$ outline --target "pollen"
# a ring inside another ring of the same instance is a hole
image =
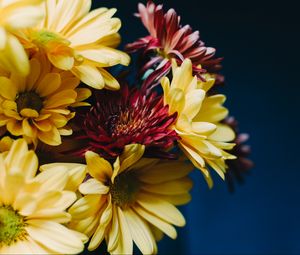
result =
[[[121,207],[124,208],[134,203],[136,199],[136,195],[137,195],[140,189],[140,183],[138,179],[134,174],[135,173],[122,173],[115,178],[114,183],[110,183],[110,193],[112,196],[112,202]]]
[[[19,94],[16,99],[17,107],[17,109],[19,113],[24,109],[31,109],[36,111],[39,113],[40,111],[43,107],[43,102],[41,98],[37,93],[33,92],[25,92]]]
[[[25,227],[26,225],[24,221],[24,220],[25,219],[9,206],[0,206],[0,247],[4,245],[8,246],[19,240],[23,240],[26,238],[27,234]]]

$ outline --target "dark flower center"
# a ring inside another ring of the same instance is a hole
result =
[[[135,175],[135,174],[131,172],[129,173],[123,173],[117,176],[115,179],[113,184],[111,183],[109,184],[110,188],[110,193],[112,197],[112,202],[121,207],[125,207],[130,205],[135,202],[136,198],[137,195],[140,189],[140,183],[138,179]]]
[[[38,112],[38,114],[43,107],[43,102],[41,98],[37,93],[33,92],[25,92],[19,94],[16,99],[17,107],[17,109],[19,113],[24,109],[32,109]]]
[[[144,122],[142,118],[137,118],[134,116],[134,112],[131,111],[127,109],[125,110],[121,110],[119,114],[114,114],[108,117],[106,124],[108,134],[114,138],[116,138],[122,136],[126,136],[130,134],[131,133],[135,133],[133,132],[142,128]]]
[[[24,240],[25,236],[26,238],[27,233],[25,229],[25,225],[24,218],[9,206],[0,206],[0,249],[2,245],[4,245],[8,246],[19,240]]]

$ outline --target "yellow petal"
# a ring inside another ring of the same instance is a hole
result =
[[[5,77],[0,77],[0,85],[1,83],[0,90],[0,95],[5,98],[13,101],[15,100],[17,92],[17,88],[16,87],[11,81],[11,80]]]
[[[81,220],[93,215],[100,209],[102,205],[101,202],[101,195],[86,195],[78,200],[69,210],[69,212],[74,220]]]
[[[187,177],[185,178],[180,178],[182,179],[167,182],[158,184],[144,184],[142,187],[143,190],[149,192],[149,193],[167,195],[178,195],[186,193],[192,188],[193,184],[191,180]]]
[[[143,254],[153,254],[156,249],[156,243],[150,229],[146,223],[133,211],[129,208],[128,209],[123,211],[125,218],[126,216],[126,221],[128,222],[128,226],[133,240],[139,249]]]
[[[161,218],[156,216],[138,205],[136,205],[135,207],[134,205],[134,210],[141,216],[146,220],[159,229],[171,238],[174,239],[178,238],[177,237],[177,233],[175,228],[170,224],[165,221]]]
[[[27,108],[24,109],[23,108],[20,112],[20,115],[25,118],[35,118],[39,117],[39,113],[35,110]]]
[[[104,183],[111,178],[113,171],[112,173],[112,168],[110,163],[103,158],[102,158],[97,154],[91,151],[89,151],[85,153],[86,163],[87,161],[87,169],[90,175],[92,176],[101,182]]]
[[[110,188],[104,185],[100,182],[95,179],[90,179],[80,185],[79,190],[82,194],[86,195],[91,194],[107,194]]]
[[[235,138],[235,134],[233,130],[229,126],[222,124],[218,124],[217,127],[216,131],[209,136],[209,139],[216,141],[227,142],[233,141]]]
[[[48,57],[51,63],[56,67],[63,70],[71,70],[73,68],[74,64],[74,58],[73,56],[57,54],[48,54]]]
[[[70,230],[58,223],[49,221],[35,220],[29,220],[26,229],[31,238],[32,238],[37,242],[48,248],[51,253],[76,254],[77,254],[84,250],[84,246],[82,240]]]
[[[44,97],[48,96],[56,91],[59,87],[61,83],[61,78],[59,74],[57,73],[47,73],[39,83],[37,89],[36,87],[36,92],[38,93],[40,97]]]
[[[77,77],[83,82],[89,86],[90,86],[96,89],[103,89],[105,85],[104,79],[100,71],[94,66],[87,64],[82,64],[78,66],[74,66],[72,70],[71,70],[73,74]]]
[[[61,137],[59,132],[56,127],[54,127],[50,130],[52,131],[47,132],[39,131],[37,135],[40,140],[45,143],[49,145],[56,146],[61,144]]]
[[[138,197],[137,203],[142,207],[152,214],[166,221],[167,222],[176,226],[184,226],[185,224],[185,220],[184,218],[178,209],[173,205],[165,201],[160,199],[159,196],[153,196],[145,193],[141,193]]]

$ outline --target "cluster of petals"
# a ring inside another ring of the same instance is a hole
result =
[[[19,73],[12,72],[7,76],[0,76],[0,126],[5,127],[9,133],[15,136],[22,136],[30,143],[37,145],[39,140],[50,145],[57,145],[61,144],[61,135],[71,135],[73,130],[66,126],[69,120],[76,114],[69,109],[70,106],[84,106],[89,104],[82,101],[90,96],[90,90],[85,88],[78,88],[80,81],[69,72],[59,70],[50,65],[48,61],[41,56],[37,56],[30,59],[30,74],[27,76],[20,76]]]
[[[114,48],[120,43],[120,37],[118,33],[121,26],[121,21],[117,18],[111,17],[115,14],[116,9],[101,8],[90,11],[92,2],[89,0],[44,0],[45,17],[37,26],[23,31],[19,31],[18,35],[24,46],[30,54],[40,51],[46,54],[50,62],[57,68],[70,71],[84,83],[94,88],[99,89],[106,87],[112,89],[119,89],[119,83],[105,68],[119,64],[128,65],[130,61],[129,55]]]
[[[173,147],[178,138],[176,132],[170,128],[177,118],[177,113],[169,114],[169,107],[163,103],[163,97],[155,92],[145,95],[141,90],[134,87],[130,88],[124,83],[122,87],[118,92],[101,90],[94,93],[95,97],[94,104],[91,108],[85,108],[78,113],[75,121],[79,131],[74,135],[80,143],[79,149],[75,150],[75,155],[84,156],[84,153],[89,150],[96,152],[106,159],[114,159],[121,154],[125,146],[133,143],[141,144],[146,146],[146,154],[149,156],[163,158],[171,158],[175,155],[166,151]]]
[[[69,229],[64,225],[71,221],[71,215],[66,211],[68,207],[74,203],[77,198],[75,192],[85,175],[85,166],[77,164],[58,164],[41,166],[39,175],[37,172],[38,168],[38,161],[37,157],[33,151],[28,150],[27,144],[24,140],[20,139],[12,143],[10,149],[0,154],[0,218],[2,221],[0,227],[0,254],[76,254],[82,252],[87,238],[84,234]],[[8,212],[13,212],[22,220],[23,224],[18,228],[5,219]],[[11,235],[14,230],[16,231],[15,235]],[[8,236],[11,240],[5,240]]]
[[[152,254],[157,253],[156,240],[161,240],[163,233],[174,239],[177,235],[174,226],[184,226],[186,221],[175,205],[181,205],[190,201],[189,191],[192,186],[192,182],[187,176],[192,169],[191,165],[186,164],[182,161],[166,161],[154,159],[141,159],[145,146],[134,144],[126,146],[122,155],[116,159],[113,165],[93,152],[86,152],[87,170],[91,178],[79,186],[79,190],[83,196],[69,210],[72,216],[70,227],[91,237],[88,247],[89,250],[95,250],[105,239],[108,252],[112,254],[133,254],[133,242],[143,254]]]
[[[234,140],[235,134],[229,126],[220,122],[228,115],[228,111],[223,105],[226,96],[220,94],[208,96],[207,92],[213,85],[215,81],[214,78],[206,77],[206,81],[202,81],[193,75],[191,61],[187,58],[179,68],[174,60],[173,63],[173,78],[171,82],[167,77],[164,77],[161,82],[164,94],[164,103],[169,106],[169,110],[171,114],[177,111],[178,115],[177,120],[173,128],[180,137],[179,144],[180,147],[197,168],[201,170],[209,185],[212,186],[212,180],[207,166],[212,167],[224,180],[226,169],[225,160],[236,158],[225,150],[230,150],[234,147],[234,143],[229,143]]]
[[[185,59],[189,58],[193,64],[193,70],[204,80],[203,74],[207,72],[215,73],[222,67],[220,66],[221,58],[214,58],[215,53],[215,49],[211,47],[206,47],[203,41],[201,41],[199,31],[193,31],[189,25],[182,26],[180,23],[180,18],[173,8],[164,14],[163,5],[155,5],[152,1],[148,1],[146,6],[140,3],[138,6],[139,11],[137,15],[141,20],[143,24],[148,31],[149,35],[140,39],[133,43],[127,45],[127,50],[130,52],[141,51],[146,60],[141,69],[141,74],[145,73],[151,68],[155,70],[147,77],[144,85],[148,88],[151,84],[159,83],[160,79],[171,71],[171,59],[175,59],[180,65]]]

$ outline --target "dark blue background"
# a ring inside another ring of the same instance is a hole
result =
[[[195,184],[192,203],[183,208],[187,221],[187,226],[180,231],[179,237],[175,242],[166,238],[160,243],[160,254],[300,254],[300,228],[299,181],[300,177],[299,164],[299,124],[298,126],[300,92],[298,75],[299,59],[297,52],[299,45],[296,40],[299,29],[297,22],[297,10],[290,0],[277,3],[273,1],[197,1],[189,0],[173,1],[162,1],[166,7],[174,7],[182,17],[182,22],[200,30],[202,38],[207,45],[217,47],[218,56],[225,56],[223,72],[226,76],[227,84],[223,91],[228,96],[227,105],[240,122],[240,129],[251,134],[252,157],[256,165],[244,186],[239,186],[234,194],[229,194],[225,183],[216,178],[216,184],[213,190],[208,190],[200,174],[194,173]],[[137,0],[103,0],[94,2],[96,6],[118,7],[117,16],[123,20],[122,34],[124,43],[130,42],[147,33],[137,19],[131,15],[136,11]]]

